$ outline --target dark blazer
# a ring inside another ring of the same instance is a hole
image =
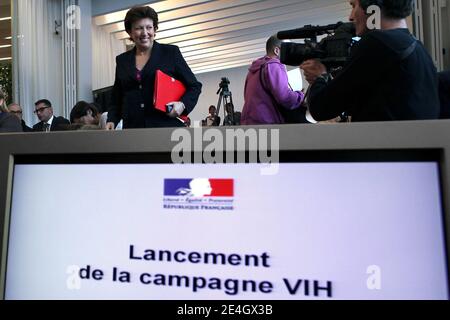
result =
[[[27,126],[27,125],[24,120],[21,120],[21,124],[22,126],[23,132],[33,132],[33,129]]]
[[[115,81],[112,93],[112,101],[108,111],[108,122],[114,122],[116,126],[121,119],[123,119],[123,128],[176,127],[182,127],[183,125],[180,121],[169,117],[164,113],[155,109],[153,105],[153,96],[156,70],[160,70],[178,80],[182,82],[186,87],[186,93],[181,99],[186,108],[183,115],[188,115],[194,108],[197,103],[201,91],[202,85],[196,78],[185,61],[178,47],[171,45],[161,44],[154,42],[150,59],[142,70],[142,79],[140,85],[136,78],[137,72],[135,58],[136,49],[131,50],[116,57],[116,70]]]
[[[14,115],[10,113],[0,112],[0,133],[11,132],[22,132],[22,128],[19,119]]]
[[[70,125],[70,121],[62,117],[57,117],[55,116],[52,122],[52,124],[50,128],[50,131],[63,131],[68,129],[64,128],[69,125]],[[33,131],[37,132],[42,131],[43,131],[43,122],[40,122],[33,126]]]

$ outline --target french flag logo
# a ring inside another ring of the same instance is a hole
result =
[[[164,196],[175,196],[198,197],[234,197],[234,179],[217,179],[197,178],[195,179],[164,179]]]

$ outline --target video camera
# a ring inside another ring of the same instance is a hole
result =
[[[234,108],[231,91],[229,89],[230,80],[226,77],[222,77],[219,86],[217,93],[219,97],[218,103],[216,109],[216,115],[213,124],[213,126],[219,126],[220,124],[220,117],[219,117],[221,105],[223,105],[226,109],[228,105],[229,107],[230,105],[231,110],[224,110],[224,116],[226,117],[225,111],[228,112],[226,113],[231,112],[231,117],[234,124]]]
[[[282,43],[280,59],[283,64],[294,66],[299,66],[305,61],[311,59],[319,59],[329,70],[342,68],[345,65],[351,53],[351,49],[355,42],[356,32],[353,23],[348,23],[338,22],[338,23],[325,26],[316,26],[308,25],[302,28],[278,32],[277,36],[280,40],[289,39],[305,39],[305,44],[291,43]],[[329,36],[318,42],[318,36],[328,34]]]
[[[224,88],[228,88],[229,83],[230,85],[230,80],[226,77],[222,77],[219,86],[220,89]]]
[[[230,94],[228,85],[230,84],[230,80],[226,77],[222,77],[221,80],[221,81],[219,84],[219,88],[217,92],[217,94],[221,94],[227,96]]]

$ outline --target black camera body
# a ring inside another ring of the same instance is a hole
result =
[[[281,48],[280,60],[284,64],[292,66],[299,66],[305,61],[311,59],[319,59],[329,70],[336,69],[343,67],[350,57],[351,49],[355,43],[356,32],[353,23],[348,23],[338,22],[340,23],[323,26],[314,26],[308,25],[303,28],[279,32],[277,36],[280,40],[287,39],[305,39],[305,44],[291,43],[282,43]],[[319,42],[317,40],[318,36],[326,34],[330,34]]]
[[[228,85],[230,84],[230,80],[226,77],[222,77],[221,80],[221,82],[219,84],[219,91],[218,89],[217,94],[221,93],[227,95],[229,93],[229,89]]]
[[[222,77],[221,79],[221,83],[219,85],[220,88],[228,87],[229,83],[230,85],[230,80],[226,77]]]
[[[232,121],[234,124],[234,108],[231,91],[229,89],[230,80],[226,77],[222,77],[219,86],[217,93],[219,97],[218,103],[216,109],[216,115],[213,124],[213,126],[219,126],[220,124],[220,120],[219,113],[220,115],[221,105],[230,110],[224,110],[228,113],[231,112],[232,114]],[[227,116],[224,113],[225,117]]]

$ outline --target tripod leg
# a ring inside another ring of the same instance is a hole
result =
[[[232,111],[231,117],[233,125],[236,125],[234,114],[235,114],[234,105],[232,97],[232,93],[230,91],[230,97],[231,109],[231,113]]]
[[[213,126],[220,126],[220,122],[219,117],[221,104],[222,102],[223,94],[221,91],[220,93],[216,109],[215,120],[214,118]]]
[[[229,101],[227,98],[226,108],[227,113],[230,114],[231,122],[232,122],[231,125],[236,125],[234,114],[234,106],[232,98],[232,95],[230,91],[229,94]]]

